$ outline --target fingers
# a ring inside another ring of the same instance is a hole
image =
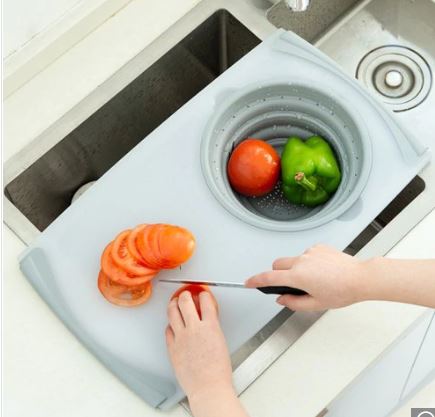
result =
[[[324,309],[320,303],[313,297],[309,295],[298,296],[294,295],[283,295],[277,298],[277,302],[282,305],[294,311],[316,311]]]
[[[175,333],[181,330],[185,327],[183,319],[181,315],[181,313],[178,306],[178,299],[175,299],[171,300],[168,306],[167,312],[169,323],[172,329]]]
[[[168,324],[165,331],[166,341],[168,348],[171,348],[173,345],[175,340],[175,336],[173,331],[171,327]]]
[[[294,287],[293,281],[290,270],[276,270],[274,271],[264,272],[254,276],[249,279],[245,282],[245,285],[250,288],[262,287],[267,286],[285,286]]]
[[[188,291],[183,291],[180,295],[178,299],[178,305],[184,322],[186,326],[190,326],[194,324],[199,321],[199,316],[190,292]]]
[[[286,270],[291,268],[297,259],[299,257],[286,257],[284,258],[279,258],[274,261],[272,266],[273,270]]]
[[[203,321],[213,320],[217,319],[217,310],[214,302],[213,301],[212,297],[208,292],[204,291],[199,294],[199,296],[200,306],[202,318]]]

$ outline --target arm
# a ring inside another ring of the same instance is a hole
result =
[[[305,290],[310,295],[300,296],[287,295],[278,297],[277,302],[293,310],[321,310],[346,306],[358,302],[368,300],[381,300],[417,304],[429,307],[435,308],[435,260],[398,260],[379,257],[364,261],[323,245],[316,245],[297,257],[283,258],[276,260],[273,265],[273,270],[254,276],[245,283],[249,287],[257,287],[271,285],[285,285]]]
[[[211,297],[207,292],[200,293],[201,319],[198,314],[191,296],[189,292],[183,292],[178,299],[172,300],[168,307],[169,326],[166,330],[166,337],[169,354],[178,380],[186,394],[194,417],[220,417],[224,416],[239,417],[248,417],[235,393],[232,383],[232,371],[230,359],[224,336],[219,323],[217,312]]]
[[[401,302],[421,305],[426,306],[431,308],[435,308],[435,260],[426,259],[424,260],[403,260],[383,258],[375,258],[367,262],[368,276],[368,280],[372,286],[362,292],[362,299],[372,299]]]

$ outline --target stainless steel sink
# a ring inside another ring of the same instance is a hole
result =
[[[257,0],[233,2],[229,0],[204,0],[195,8],[69,112],[5,164],[4,198],[5,222],[25,243],[29,243],[64,211],[69,207],[74,194],[83,184],[96,180],[154,129],[191,98],[276,29],[270,22],[276,22],[279,4],[268,10],[270,3],[266,0]],[[433,164],[419,176],[415,178],[402,192],[349,246],[346,251],[360,256],[383,255],[425,215],[435,204],[433,180]],[[233,355],[234,379],[238,392],[242,392],[319,318],[322,313],[294,313],[284,310]],[[331,0],[335,7],[323,7],[320,0],[312,0],[312,4],[302,19],[309,23],[297,26],[295,31],[309,40],[319,39],[319,46],[338,60],[341,56],[340,41],[343,49],[348,47],[348,40],[333,36],[357,13],[363,11],[368,2],[346,1],[339,4]],[[288,24],[290,29],[296,17],[286,9],[289,18],[280,14],[280,27]],[[307,24],[317,21],[322,22],[307,30]],[[371,33],[361,32],[366,37]],[[329,27],[330,31],[321,37]]]
[[[39,231],[42,231],[68,207],[76,190],[85,183],[96,180],[153,130],[185,103],[241,57],[258,44],[260,40],[228,12],[222,9],[214,14],[127,85],[119,92],[13,180],[6,184],[5,193],[7,197]]]

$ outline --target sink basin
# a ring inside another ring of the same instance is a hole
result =
[[[131,149],[179,108],[241,57],[248,52],[261,41],[257,37],[227,11],[222,10],[216,12],[120,91],[99,109],[63,138],[45,154],[39,158],[22,173],[6,185],[5,193],[8,198],[38,230],[42,231],[70,205],[74,194],[82,185],[99,178]]]
[[[271,22],[278,24],[275,18],[278,5],[267,11],[262,2],[232,2],[228,0],[205,0],[196,7],[57,122],[5,164],[4,198],[5,222],[25,243],[29,243],[69,207],[77,190],[100,177],[145,137],[206,86],[276,29]],[[362,256],[383,255],[428,212],[430,205],[434,206],[433,163],[409,184],[347,248],[346,252]],[[236,389],[240,393],[245,389],[316,321],[323,313],[294,313],[285,309],[232,356]],[[345,1],[338,7],[330,7],[326,14],[319,1],[313,0],[309,19],[322,16],[323,25],[317,25],[314,31],[296,30],[308,40],[319,39],[318,45],[334,58],[339,58],[339,41],[346,46],[338,36],[335,44],[331,43],[335,33],[368,2]],[[297,18],[287,10],[291,17],[288,22],[282,14],[279,21],[290,25]],[[329,26],[330,31],[321,37]]]

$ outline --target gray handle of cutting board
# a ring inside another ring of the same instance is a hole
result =
[[[55,284],[55,280],[47,258],[41,248],[33,248],[28,251],[20,261],[20,269],[35,289],[50,307],[55,312],[68,328],[86,347],[91,352],[113,373],[145,401],[153,407],[157,408],[176,393],[176,388],[173,383],[150,373],[140,372],[120,360],[101,346],[88,334],[82,329],[75,319],[73,314],[69,309],[66,303],[62,303],[62,297]]]

